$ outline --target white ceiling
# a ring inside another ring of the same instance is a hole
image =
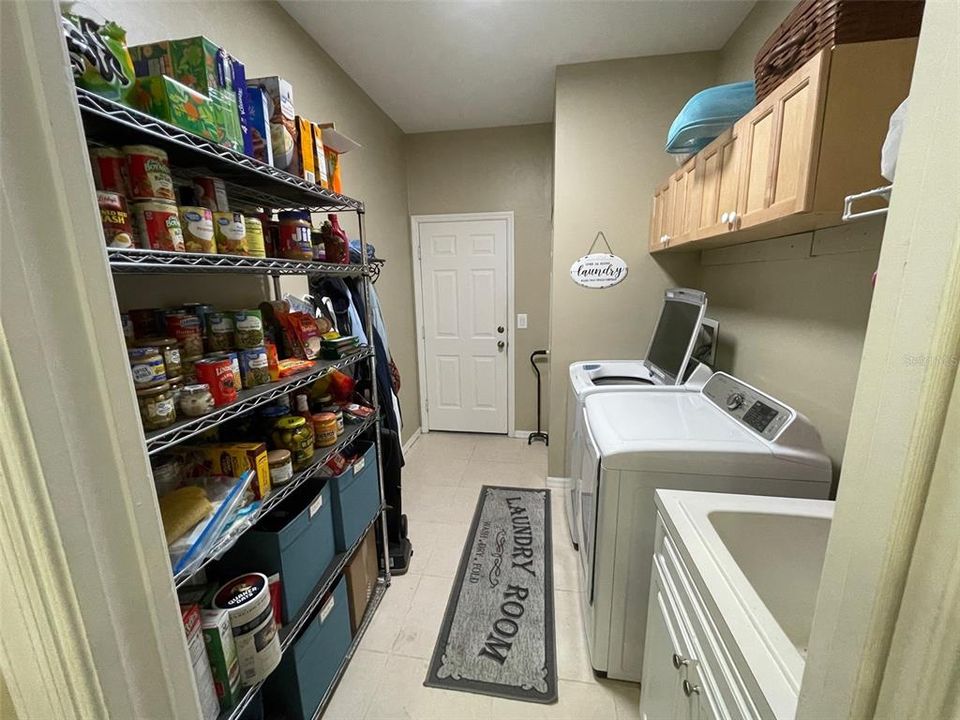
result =
[[[406,133],[550,122],[553,117],[555,69],[557,65],[621,58],[721,49],[753,5],[755,0],[612,0],[592,1],[550,0],[428,0],[382,1],[280,0],[284,8]]]

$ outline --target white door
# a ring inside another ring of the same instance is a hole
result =
[[[508,219],[498,218],[454,221],[421,221],[417,223],[419,244],[427,413],[429,429],[497,433],[508,433]]]

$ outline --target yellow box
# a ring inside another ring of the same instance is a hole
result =
[[[296,118],[297,136],[296,146],[297,164],[301,176],[309,182],[316,183],[316,177],[312,124],[299,114]]]
[[[232,477],[239,477],[248,470],[255,470],[255,477],[251,482],[251,488],[257,500],[267,496],[271,489],[267,449],[265,443],[241,442],[191,446],[178,448],[177,453],[185,463],[185,475],[192,477],[207,475],[222,475]]]
[[[329,183],[326,165],[326,160],[322,136],[323,136],[323,129],[317,124],[311,123],[311,127],[313,138],[313,144],[314,162],[316,173],[316,182],[324,188],[329,190]]]

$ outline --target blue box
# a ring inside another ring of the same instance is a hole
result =
[[[225,577],[253,571],[269,575],[279,572],[281,581],[282,617],[284,624],[294,620],[333,560],[335,553],[335,543],[332,512],[331,485],[328,481],[320,490],[321,478],[306,483],[295,491],[252,528],[243,534],[220,563]]]
[[[283,656],[279,665],[266,681],[264,691],[268,706],[272,712],[281,711],[287,720],[310,720],[330,685],[352,642],[349,617],[346,579],[342,576],[336,586],[320,605],[318,612],[291,648]]]
[[[364,452],[348,469],[338,476],[331,478],[334,530],[337,552],[344,552],[353,546],[361,537],[365,529],[374,518],[380,507],[379,476],[375,445],[369,442],[360,442],[356,446]]]
[[[269,121],[272,111],[272,102],[266,90],[256,85],[248,85],[246,89],[248,104],[248,118],[251,140],[252,156],[256,159],[269,165],[273,165],[273,154]]]
[[[243,140],[243,154],[253,157],[253,145],[250,124],[250,104],[246,86],[245,65],[235,58],[231,58],[233,77],[233,88],[237,102],[240,126]]]

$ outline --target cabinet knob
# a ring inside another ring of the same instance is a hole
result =
[[[676,653],[672,654],[672,663],[675,669],[679,669],[685,666],[689,665],[689,659],[683,657]]]
[[[728,221],[731,229],[735,229],[738,217],[736,211],[729,212]]]
[[[685,678],[682,682],[682,688],[684,693],[688,698],[695,694],[700,695],[700,686],[692,684]]]
[[[664,235],[661,241],[663,244],[667,244],[669,242],[670,238],[670,236],[668,235]]]
[[[728,223],[729,219],[729,214],[728,212],[724,212],[721,216],[721,222],[724,223]]]

